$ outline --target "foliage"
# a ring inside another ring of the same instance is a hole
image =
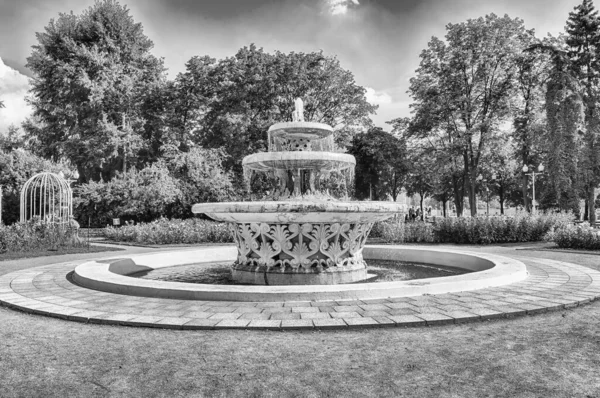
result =
[[[62,172],[67,177],[72,176],[73,172],[68,164],[62,163],[55,163],[39,157],[24,149],[19,149],[6,152],[0,150],[0,186],[2,186],[2,222],[6,224],[11,224],[19,220],[20,210],[20,193],[25,182],[36,174],[44,171],[48,171],[57,173]]]
[[[227,243],[232,242],[232,237],[227,224],[197,219],[191,219],[185,220],[161,218],[149,223],[140,223],[136,225],[125,225],[117,228],[113,227],[106,227],[103,231],[105,238],[115,241],[132,242],[146,244],[185,244],[208,243]]]
[[[118,169],[127,170],[127,162],[135,163],[146,144],[142,138],[152,126],[146,118],[148,96],[154,87],[164,83],[164,71],[161,60],[151,55],[152,42],[144,35],[141,24],[135,23],[127,8],[111,0],[97,2],[80,15],[60,14],[58,19],[50,21],[44,32],[36,34],[37,42],[26,65],[34,74],[29,101],[34,110],[34,116],[24,126],[30,136],[36,140],[36,147],[44,157],[66,158],[76,165],[83,181],[112,178]]]
[[[376,223],[371,233],[371,237],[381,238],[387,242],[394,243],[408,243],[415,242],[438,243],[477,244],[488,244],[537,241],[542,240],[547,233],[555,228],[562,228],[573,221],[572,213],[548,213],[540,215],[520,214],[513,217],[436,218],[433,223],[421,222],[404,222],[398,219]]]
[[[443,130],[452,136],[456,155],[462,158],[464,175],[468,187],[471,214],[476,215],[476,180],[482,154],[496,130],[498,123],[510,114],[510,99],[514,89],[516,69],[515,58],[523,48],[526,38],[532,33],[526,31],[521,19],[512,19],[507,16],[500,18],[492,14],[482,18],[468,21],[464,23],[447,25],[446,43],[434,37],[421,55],[421,61],[416,77],[412,78],[409,91],[415,102],[412,106],[415,112],[413,124],[420,137],[426,137],[434,130]]]
[[[206,148],[223,148],[227,156],[225,166],[227,170],[235,170],[241,177],[241,159],[248,154],[267,150],[267,128],[276,122],[291,121],[295,98],[300,97],[305,101],[305,120],[326,123],[335,127],[338,144],[345,147],[358,128],[366,130],[371,124],[369,117],[377,108],[366,101],[365,89],[357,85],[351,72],[342,68],[336,58],[317,53],[267,53],[252,45],[241,49],[234,56],[217,61],[208,57],[193,57],[186,65],[186,72],[179,74],[171,88],[174,108],[170,118],[171,134],[163,138],[163,144],[169,144],[182,149],[191,142]]]
[[[489,244],[500,243],[538,241],[552,228],[565,225],[574,219],[571,213],[548,213],[543,215],[518,214],[514,217],[487,217],[465,218],[447,218],[436,220],[433,229],[434,241],[441,243]]]
[[[385,200],[389,196],[395,201],[402,187],[408,168],[405,142],[380,128],[371,128],[364,134],[355,135],[347,152],[356,157],[355,182],[355,194],[358,199],[372,198],[374,200]]]
[[[566,47],[569,60],[569,72],[575,77],[582,87],[582,97],[585,108],[585,130],[582,139],[583,147],[581,152],[580,173],[582,187],[586,193],[586,199],[588,207],[588,216],[591,223],[595,222],[595,201],[596,197],[595,190],[600,181],[600,114],[597,108],[598,94],[600,87],[600,19],[594,7],[592,0],[585,0],[569,14],[566,29],[567,35],[565,39]]]
[[[433,226],[429,223],[419,221],[415,222],[405,222],[399,219],[392,220],[375,223],[370,236],[380,238],[389,243],[430,243],[434,242],[432,227]]]
[[[164,155],[159,163],[164,164],[175,181],[180,194],[168,212],[173,216],[187,218],[192,216],[191,210],[192,204],[206,202],[218,202],[230,200],[235,196],[231,173],[224,171],[222,166],[225,155],[221,150],[213,150],[193,147],[187,152],[181,152],[174,148],[164,151]]]
[[[97,182],[91,181],[76,188],[77,196],[74,200],[74,211],[78,216],[79,221],[86,225],[90,222],[94,225],[104,225],[110,222],[112,218],[123,218],[136,221],[150,221],[168,213],[168,209],[182,196],[176,182],[165,167],[158,164],[154,164],[140,171],[132,170],[126,173],[119,173],[109,182]]]
[[[68,248],[73,247],[82,247],[86,245],[85,241],[77,237],[77,228],[70,228],[56,224],[43,222],[38,219],[33,219],[23,223],[15,223],[8,226],[4,225],[0,225],[0,253],[23,252],[41,250],[55,250],[60,247]]]
[[[549,231],[544,238],[545,240],[554,242],[558,247],[563,248],[583,249],[592,250],[600,250],[600,231],[590,226],[587,224],[573,225],[566,225]]]

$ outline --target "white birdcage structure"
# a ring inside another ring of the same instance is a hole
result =
[[[38,216],[41,221],[58,224],[68,224],[73,214],[72,207],[73,197],[73,193],[70,187],[70,181],[65,180],[62,173],[58,174],[47,172],[43,172],[33,176],[24,185],[21,191],[20,200],[20,221],[24,222]]]

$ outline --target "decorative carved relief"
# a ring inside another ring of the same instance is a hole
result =
[[[373,223],[360,223],[352,224],[338,223],[328,224],[324,223],[282,224],[252,223],[244,224],[230,224],[238,250],[238,258],[234,268],[239,269],[251,269],[257,267],[266,268],[267,272],[315,272],[334,271],[338,269],[355,269],[364,267],[364,262],[362,256],[362,250]]]

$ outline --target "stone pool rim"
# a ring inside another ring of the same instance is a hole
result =
[[[528,275],[526,267],[521,261],[498,255],[443,248],[414,246],[366,245],[363,254],[366,261],[371,259],[408,261],[467,269],[472,272],[460,275],[405,281],[360,283],[332,285],[280,285],[276,286],[218,285],[159,281],[134,278],[126,275],[141,271],[171,266],[218,261],[233,261],[238,253],[234,245],[202,247],[196,249],[135,255],[86,262],[76,267],[73,274],[73,281],[84,287],[106,292],[136,296],[190,300],[267,302],[274,301],[309,301],[378,299],[415,296],[469,291],[506,285],[525,280]]]

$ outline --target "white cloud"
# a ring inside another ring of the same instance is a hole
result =
[[[382,91],[377,91],[370,87],[366,87],[366,91],[365,95],[368,102],[374,105],[388,104],[392,104],[392,97],[388,94]]]
[[[344,14],[348,11],[348,7],[351,5],[358,5],[360,4],[358,0],[326,0],[327,3],[331,14],[335,15]]]
[[[4,133],[11,124],[19,126],[27,117],[31,115],[32,111],[31,107],[26,104],[25,97],[29,88],[28,78],[24,75],[4,64],[0,57],[0,99],[4,104],[4,108],[0,108],[0,133]]]

